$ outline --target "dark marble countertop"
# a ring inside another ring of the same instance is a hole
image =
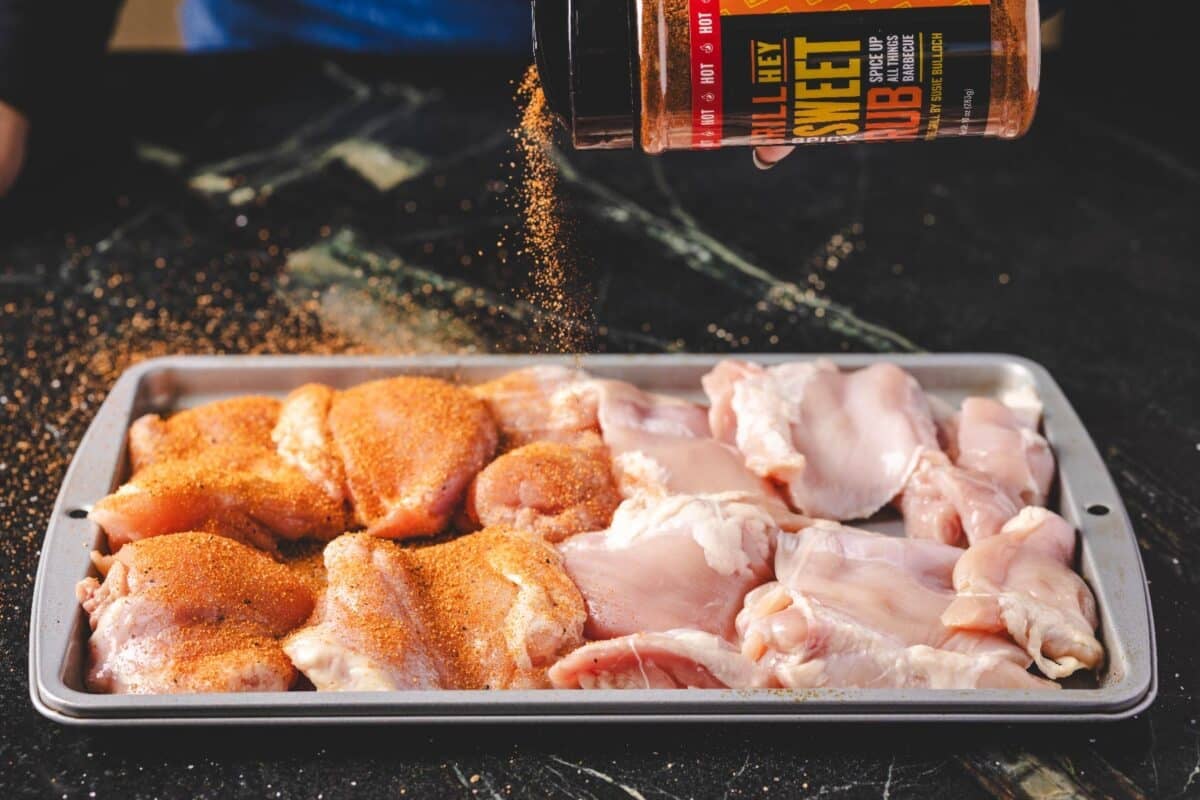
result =
[[[639,799],[705,797],[1200,797],[1200,673],[1195,670],[1200,511],[1200,270],[1200,167],[1186,131],[1164,123],[1147,132],[1153,97],[1114,113],[1111,87],[1082,88],[1072,61],[1050,60],[1041,115],[1031,136],[1016,143],[957,142],[931,147],[820,148],[760,176],[742,151],[649,158],[629,153],[567,154],[563,194],[579,289],[588,292],[596,321],[583,346],[602,351],[1000,351],[1040,360],[1058,378],[1105,455],[1137,528],[1151,586],[1159,641],[1161,691],[1152,710],[1126,723],[1082,726],[680,726],[87,731],[61,727],[37,717],[27,697],[26,639],[33,575],[53,493],[92,414],[120,370],[144,356],[182,352],[431,352],[552,350],[554,318],[526,300],[529,265],[512,238],[512,84],[524,65],[507,60],[387,60],[283,53],[205,58],[116,56],[86,113],[65,114],[58,144],[44,144],[22,196],[0,207],[0,737],[0,794],[73,797],[570,797]]]

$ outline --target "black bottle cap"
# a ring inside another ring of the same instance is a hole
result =
[[[534,53],[548,107],[570,129],[574,146],[580,149],[627,149],[633,147],[636,114],[634,100],[635,67],[631,0],[533,0]]]

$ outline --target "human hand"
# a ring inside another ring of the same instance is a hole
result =
[[[762,170],[766,170],[772,168],[781,160],[788,155],[795,149],[794,146],[765,146],[761,147],[756,147],[753,152],[753,158],[755,166]]]
[[[4,197],[15,182],[24,163],[26,141],[28,133],[28,122],[23,114],[0,100],[0,197]]]

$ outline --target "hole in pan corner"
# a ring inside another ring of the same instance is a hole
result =
[[[1092,504],[1087,507],[1088,514],[1095,516],[1105,516],[1110,513],[1110,509],[1107,505],[1101,504]]]
[[[74,508],[67,511],[66,514],[70,519],[86,519],[89,513],[89,509],[83,508]]]

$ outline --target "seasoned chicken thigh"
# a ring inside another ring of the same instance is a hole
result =
[[[297,667],[320,691],[429,689],[538,688],[549,686],[545,671],[562,656],[581,645],[585,611],[581,596],[562,568],[555,550],[535,536],[497,527],[441,544],[412,549],[363,534],[343,535],[326,547],[325,556],[328,586],[310,625],[293,634],[283,646]]]
[[[621,503],[608,530],[574,536],[559,546],[567,570],[584,596],[588,609],[587,637],[603,639],[637,633],[692,629],[734,640],[734,621],[747,592],[770,578],[770,558],[778,527],[768,513],[736,493],[724,495],[640,495]]]
[[[827,360],[766,367],[735,361],[722,362],[702,380],[712,405],[709,413],[714,436],[739,448],[752,472],[782,484],[793,506],[809,516],[838,520],[867,519],[900,493],[924,451],[938,449],[937,434],[925,396],[914,379],[894,365],[880,364],[845,374]]]
[[[301,472],[312,483],[320,487],[334,502],[341,503],[347,499],[345,469],[334,445],[327,418],[337,392],[330,387],[319,384],[306,384],[291,392],[281,406],[277,422],[271,433],[271,438],[280,457]]]
[[[177,413],[165,420],[157,414],[144,415],[131,425],[128,436],[130,460],[133,474],[157,462],[192,458],[212,448],[226,446],[272,448],[271,433],[280,412],[280,402],[274,398],[259,396],[244,396],[213,402]]]
[[[232,538],[268,550],[274,550],[277,537],[288,539],[310,538],[329,539],[344,531],[348,522],[342,504],[333,501],[316,485],[272,451],[256,447],[222,446],[204,450],[192,458],[161,461],[139,471],[129,482],[95,504],[88,517],[104,529],[112,552],[131,541],[172,533],[200,530]]]
[[[77,586],[77,594],[92,627],[86,681],[90,691],[118,693],[178,693],[288,690],[297,674],[280,647],[279,638],[302,623],[314,607],[310,590],[285,567],[264,554],[228,538],[189,531],[128,544],[113,557],[94,557],[107,573],[102,581],[88,577]]]
[[[1050,686],[1025,672],[1030,660],[1021,649],[1003,637],[963,633],[942,624],[941,615],[954,599],[949,576],[962,551],[938,543],[881,536],[821,521],[797,535],[781,534],[775,562],[777,581],[752,591],[736,621],[744,654],[767,669],[786,688],[840,687],[912,687],[945,688]]]
[[[363,384],[335,395],[328,414],[329,430],[345,473],[347,486],[357,520],[372,534],[386,538],[403,538],[437,533],[444,529],[475,475],[489,460],[497,446],[497,431],[487,407],[469,391],[432,378],[400,377]]]
[[[1011,520],[998,535],[972,545],[955,567],[953,578],[958,597],[942,616],[943,623],[958,630],[1008,634],[1028,652],[1044,675],[1058,680],[1080,670],[1097,668],[1104,659],[1103,647],[1094,635],[1098,623],[1095,600],[1088,586],[1072,568],[1076,543],[1075,530],[1062,518],[1046,509],[1030,507]]]
[[[422,613],[425,602],[420,585],[413,574],[411,553],[387,541],[360,534],[345,534],[327,545],[324,552],[326,588],[308,625],[292,634],[284,643],[284,650],[295,665],[319,691],[378,691],[400,689],[431,689],[454,684],[458,680],[453,663],[440,655],[433,646],[434,637]]]
[[[472,520],[484,526],[504,525],[537,533],[550,542],[558,542],[574,534],[608,528],[621,497],[613,478],[610,460],[603,446],[595,445],[588,447],[545,441],[523,446],[496,459],[477,476],[468,493],[467,511]]]

